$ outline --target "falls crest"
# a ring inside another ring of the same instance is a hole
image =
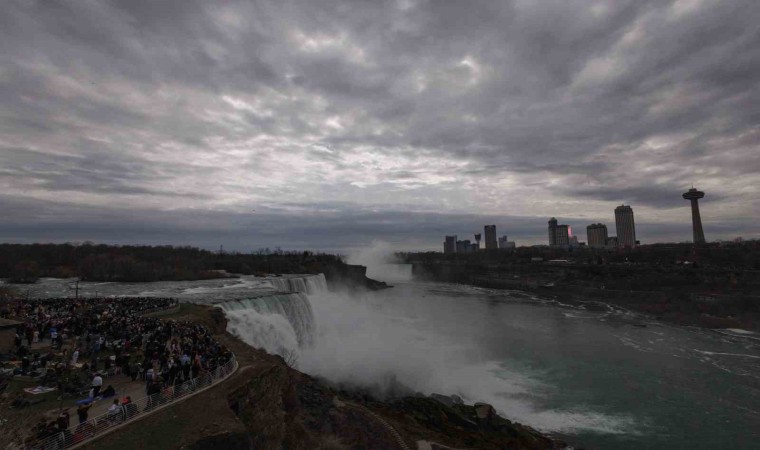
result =
[[[225,312],[228,317],[244,316],[246,312],[254,312],[261,316],[267,316],[278,315],[286,319],[286,323],[291,327],[299,345],[308,344],[311,340],[314,328],[314,315],[307,295],[303,293],[295,293],[291,294],[281,294],[226,302],[219,305]],[[244,336],[243,331],[236,327],[233,331]],[[236,324],[247,326],[244,322]]]
[[[271,277],[266,280],[278,291],[293,292],[311,294],[327,291],[327,281],[322,273],[316,275],[299,277]]]
[[[289,359],[298,356],[300,347],[312,345],[315,328],[315,321],[309,295],[327,291],[327,284],[323,274],[310,276],[296,277],[274,277],[266,279],[275,290],[288,293],[262,296],[225,302],[217,305],[224,310],[228,320],[228,330],[250,345],[278,354]]]

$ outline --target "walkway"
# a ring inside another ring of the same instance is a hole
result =
[[[117,415],[103,414],[90,414],[90,418],[85,424],[75,424],[66,431],[26,446],[28,450],[72,449],[84,444],[89,443],[126,425],[191,397],[225,380],[237,370],[238,366],[237,361],[233,355],[231,360],[213,372],[202,374],[197,378],[173,387],[167,388],[161,392],[148,397],[144,396],[141,398],[133,396],[132,405],[123,407]],[[100,400],[97,412],[110,407],[109,399]],[[75,412],[72,416],[72,422],[77,422]],[[141,387],[144,393],[144,384],[140,382]]]

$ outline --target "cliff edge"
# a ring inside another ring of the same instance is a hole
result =
[[[358,289],[379,290],[393,287],[384,282],[372,279],[366,276],[367,266],[347,264],[340,262],[335,264],[324,265],[321,269],[324,274],[325,278],[330,286],[341,286],[350,289]]]

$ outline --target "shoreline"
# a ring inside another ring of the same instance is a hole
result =
[[[734,315],[717,315],[706,312],[731,308],[735,310],[744,303],[760,300],[750,295],[738,294],[731,296],[701,296],[691,292],[683,292],[671,287],[666,289],[636,290],[619,290],[567,284],[560,280],[551,281],[516,277],[512,278],[488,276],[477,276],[467,273],[448,272],[439,274],[426,268],[413,270],[412,280],[452,283],[497,290],[507,290],[537,295],[563,303],[586,304],[600,303],[616,308],[621,308],[666,323],[682,326],[693,326],[705,329],[740,329],[755,333],[760,333],[760,313],[751,309],[746,309]]]

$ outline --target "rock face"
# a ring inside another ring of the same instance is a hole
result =
[[[480,403],[473,406],[462,404],[447,406],[431,398],[408,397],[390,404],[391,409],[398,414],[400,427],[413,435],[418,432],[423,433],[415,439],[435,442],[452,448],[505,449],[552,449],[565,448],[564,444],[551,440],[532,429],[499,417],[490,405]],[[415,426],[420,428],[415,431]]]
[[[371,279],[366,276],[367,267],[359,265],[352,265],[340,263],[328,265],[322,268],[325,278],[330,286],[341,285],[350,289],[359,287],[371,290],[379,290],[391,287],[384,282]]]
[[[450,396],[434,393],[429,396],[429,397],[445,405],[450,407],[456,405],[463,405],[463,400],[457,395],[452,395]]]
[[[481,421],[488,423],[490,423],[497,414],[493,407],[491,405],[483,403],[475,403],[474,407],[477,418]]]
[[[242,422],[250,431],[252,446],[256,449],[309,448],[317,449],[342,448],[395,448],[394,437],[375,419],[362,411],[335,400],[337,393],[312,378],[287,367],[283,362],[263,371],[251,374],[250,380],[228,395],[231,408]]]
[[[249,431],[251,445],[256,449],[311,448],[392,449],[401,447],[399,440],[412,449],[417,441],[427,441],[454,448],[504,449],[550,449],[563,448],[559,444],[531,429],[499,417],[491,405],[480,403],[473,406],[464,405],[460,398],[436,394],[434,398],[407,397],[391,402],[381,402],[364,395],[336,390],[313,378],[289,368],[281,362],[265,370],[252,370],[247,381],[228,395],[231,409]],[[230,448],[245,442],[240,437],[206,437],[208,445],[230,439]]]

